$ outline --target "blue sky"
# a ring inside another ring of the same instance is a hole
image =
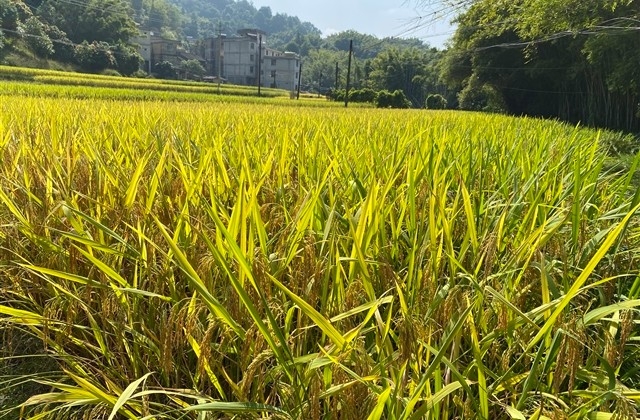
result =
[[[321,1],[313,0],[252,0],[255,7],[270,6],[273,13],[286,13],[290,15],[298,16],[301,20],[311,22],[326,35],[336,32],[351,29],[381,37],[391,36],[414,37],[422,39],[435,47],[442,47],[451,34],[452,28],[449,23],[451,16],[443,17],[435,20],[431,18],[431,13],[439,9],[438,3],[432,0],[433,5],[427,8],[416,7],[416,1],[412,0],[325,0]],[[417,21],[428,21],[429,25],[420,25],[420,29],[415,29]]]

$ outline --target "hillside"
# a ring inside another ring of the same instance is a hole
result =
[[[183,30],[185,36],[196,38],[203,38],[215,35],[218,30],[229,33],[233,33],[242,28],[253,27],[262,29],[268,33],[272,42],[277,47],[282,47],[297,36],[305,36],[309,35],[320,37],[321,31],[309,22],[303,22],[297,17],[281,13],[273,13],[270,7],[256,8],[250,1],[216,0],[211,1],[199,0],[168,0],[179,8],[185,19]]]

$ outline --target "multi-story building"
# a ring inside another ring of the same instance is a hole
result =
[[[300,65],[300,57],[296,54],[292,52],[280,52],[272,49],[266,48],[264,52],[261,64],[262,86],[267,87],[279,88],[291,91],[297,90],[299,77]]]
[[[234,84],[258,86],[258,78],[262,87],[274,87],[294,91],[298,88],[298,79],[300,68],[300,58],[297,54],[289,52],[281,52],[267,47],[266,34],[258,30],[240,30],[236,36],[222,36],[205,39],[203,54],[208,74],[212,76],[218,76]]]
[[[170,62],[173,66],[178,66],[181,61],[179,55],[179,41],[166,39],[156,34],[152,30],[141,29],[137,37],[132,39],[132,43],[138,44],[138,51],[144,61],[144,69],[149,72],[155,64],[165,61]]]
[[[155,65],[162,62],[167,62],[171,63],[181,76],[188,76],[182,69],[182,62],[189,60],[198,60],[203,66],[206,64],[204,60],[201,56],[188,52],[180,46],[180,41],[167,39],[160,36],[148,29],[140,29],[138,35],[130,41],[138,46],[138,51],[144,61],[142,65],[142,69],[149,73],[155,70]]]

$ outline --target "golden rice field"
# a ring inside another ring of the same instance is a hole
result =
[[[218,419],[245,418],[296,419],[636,419],[640,397],[640,222],[638,216],[640,197],[634,177],[640,157],[633,159],[631,170],[620,171],[606,163],[610,134],[547,121],[470,113],[293,107],[277,100],[260,104],[113,100],[39,97],[35,88],[27,95],[0,95],[0,365],[0,405],[7,416],[41,419]]]

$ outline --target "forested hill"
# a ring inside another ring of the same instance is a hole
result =
[[[350,40],[354,40],[355,56],[367,59],[373,58],[386,48],[393,47],[426,47],[421,41],[416,39],[379,39],[372,35],[362,34],[355,31],[346,31],[323,38],[320,30],[310,22],[303,22],[298,17],[274,11],[268,6],[257,8],[248,0],[130,0],[135,13],[136,21],[144,26],[155,27],[169,37],[179,39],[201,39],[216,35],[219,31],[229,34],[235,33],[238,29],[249,28],[258,28],[268,33],[268,43],[272,48],[297,52],[306,57],[313,49],[326,48],[336,51],[348,51]]]
[[[221,31],[234,32],[238,29],[250,27],[259,28],[276,37],[281,41],[293,38],[295,34],[320,36],[321,31],[309,22],[301,22],[299,18],[282,13],[273,13],[270,7],[262,7],[258,9],[251,3],[245,0],[238,1],[228,0],[167,0],[179,8],[185,18],[184,35],[196,38],[202,38],[214,35],[220,26]]]
[[[130,0],[135,14],[135,20],[144,26],[150,26],[161,31],[165,36],[178,39],[182,38],[201,39],[216,35],[219,30],[223,33],[232,34],[242,28],[259,28],[269,34],[269,44],[277,48],[283,48],[290,42],[297,39],[298,44],[303,44],[306,36],[319,41],[322,32],[310,22],[303,22],[297,17],[282,13],[274,13],[269,6],[257,8],[250,2],[246,0]]]

